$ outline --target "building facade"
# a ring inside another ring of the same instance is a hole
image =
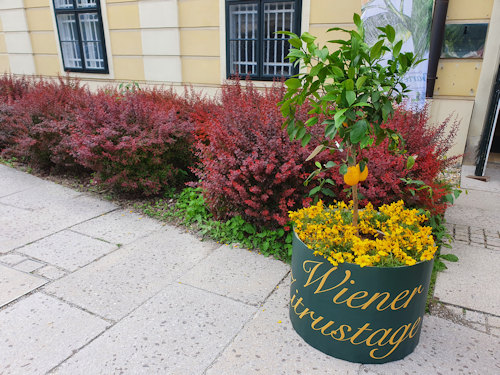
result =
[[[137,82],[141,85],[165,84],[180,87],[189,84],[213,94],[231,73],[250,74],[259,86],[265,86],[276,76],[293,74],[293,67],[284,61],[286,43],[273,33],[277,30],[306,31],[318,37],[319,44],[337,37],[331,33],[326,35],[326,30],[334,26],[353,27],[352,14],[361,12],[362,0],[59,0],[0,0],[0,72],[48,77],[68,74],[93,87],[111,83]],[[465,57],[440,58],[434,93],[430,108],[432,119],[437,122],[453,112],[462,121],[454,154],[466,153],[465,162],[474,163],[475,154],[488,121],[500,59],[500,0],[449,0],[446,25],[487,24],[486,41],[480,55]]]

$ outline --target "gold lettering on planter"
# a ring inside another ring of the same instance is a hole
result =
[[[391,299],[391,295],[388,291],[376,292],[371,295],[368,291],[359,291],[352,293],[349,292],[349,287],[344,287],[335,294],[332,299],[333,303],[338,304],[345,304],[349,307],[354,309],[358,308],[364,310],[377,301],[376,310],[383,311],[389,308],[392,310],[406,309],[415,295],[423,293],[423,285],[418,285],[410,294],[410,290],[405,290],[401,292],[396,296]],[[310,286],[317,286],[313,294],[325,293],[336,289],[343,285],[355,285],[355,280],[350,280],[352,271],[346,270],[343,280],[333,286],[329,286],[327,282],[332,274],[339,267],[330,267],[326,272],[321,275],[318,270],[320,266],[325,262],[307,260],[303,262],[303,270],[308,276],[307,280],[304,285],[304,289]],[[354,300],[358,300],[357,304],[353,304]],[[362,303],[365,298],[369,298]]]
[[[358,328],[354,328],[347,324],[338,324],[338,328],[335,329],[335,321],[330,320],[324,324],[325,318],[319,314],[304,305],[302,297],[297,297],[299,293],[297,289],[291,299],[291,305],[295,313],[299,319],[311,319],[310,326],[312,330],[318,331],[324,336],[328,336],[337,341],[347,341],[354,345],[365,345],[369,347],[374,347],[369,353],[371,358],[376,359],[382,359],[387,357],[393,353],[403,341],[414,337],[417,333],[421,323],[421,317],[418,317],[415,322],[405,324],[396,329],[390,328],[381,328],[374,331],[369,322]],[[394,300],[394,303],[405,298],[407,294],[400,293]],[[357,296],[353,299],[360,299],[365,297]],[[420,292],[419,288],[415,288],[414,292]],[[386,350],[382,350],[386,345],[390,347]],[[351,300],[347,303],[346,299],[346,305],[353,301]],[[398,308],[404,307],[400,305]],[[349,335],[352,331],[353,335]],[[392,306],[392,304],[385,307]]]

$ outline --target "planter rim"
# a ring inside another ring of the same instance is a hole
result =
[[[339,263],[339,267],[342,264],[347,264],[358,268],[371,269],[393,269],[400,270],[409,268],[417,266],[424,263],[434,261],[434,257],[432,260],[424,261],[420,261],[413,265],[409,266],[408,265],[404,266],[388,267],[367,266],[361,267],[360,265],[346,261],[342,263]],[[293,234],[300,243],[302,243],[305,247],[313,252],[311,248],[300,239],[295,230],[295,227],[293,227]],[[326,259],[326,258],[318,256],[313,254],[316,257]]]

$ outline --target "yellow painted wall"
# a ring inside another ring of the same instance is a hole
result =
[[[53,21],[53,17],[52,10],[50,6],[50,0],[25,0],[24,2],[26,9],[26,17],[30,34],[31,44],[36,73],[37,75],[54,76],[62,73],[60,63],[56,27]]]
[[[0,54],[0,73],[6,73],[10,72],[10,64],[8,55],[4,54]]]
[[[139,10],[137,2],[131,2],[129,3],[115,3],[108,4],[107,9],[108,24],[110,30],[121,29],[139,29],[140,27]]]
[[[486,19],[490,19],[494,0],[449,0],[447,15],[447,20],[463,20]]]
[[[50,5],[51,0],[24,0],[24,4],[26,8],[43,7],[49,7]]]
[[[221,64],[220,58],[221,54],[220,47],[219,20],[219,0],[179,0],[178,3],[180,42],[181,62],[183,82],[197,84],[220,84],[221,80],[220,72]]]
[[[446,96],[475,97],[481,69],[482,60],[478,59],[471,60],[461,59],[443,59],[439,62],[437,74],[437,79],[434,92],[436,96]]]
[[[58,49],[56,37],[54,32],[32,32],[30,35],[31,39],[32,47],[34,54],[49,54],[58,55]]]
[[[216,85],[220,84],[220,60],[216,58],[188,57],[182,57],[182,62],[183,82],[195,84],[210,84]]]
[[[50,8],[48,6],[41,8],[26,8],[26,15],[29,31],[53,31],[54,27],[53,20]]]
[[[143,59],[140,57],[125,57],[115,56],[113,59],[115,80],[136,81],[142,81],[145,79],[144,74],[144,68]],[[108,59],[110,58],[108,55]]]
[[[5,39],[4,33],[2,32],[0,32],[0,53],[7,53],[7,49]]]
[[[60,67],[59,60],[57,55],[43,55],[37,54],[39,55],[34,55],[34,59],[36,71],[38,75],[49,76],[56,76],[64,73],[60,71]]]
[[[180,34],[180,48],[182,56],[207,56],[216,57],[220,56],[219,37],[219,29],[183,29]]]
[[[351,24],[354,12],[355,13],[361,14],[361,0],[311,0],[310,19],[310,25],[319,24]]]
[[[180,27],[205,27],[210,26],[215,27],[219,27],[219,2],[216,0],[178,0],[179,23]]]
[[[110,33],[111,45],[111,51],[113,56],[118,55],[129,55],[142,56],[142,47],[141,32],[137,30],[133,30],[129,31],[123,30],[125,31],[114,31]]]

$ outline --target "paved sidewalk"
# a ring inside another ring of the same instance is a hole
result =
[[[500,193],[471,190],[447,216],[457,239],[451,251],[460,256],[460,262],[452,265],[438,277],[436,295],[442,302],[442,308],[424,319],[421,341],[415,352],[403,360],[383,365],[359,365],[331,358],[308,346],[293,330],[288,318],[289,266],[246,250],[201,241],[184,231],[155,221],[93,197],[0,165],[0,374],[211,374],[352,374],[357,375],[416,374],[500,374],[500,238],[498,233],[500,216]]]

